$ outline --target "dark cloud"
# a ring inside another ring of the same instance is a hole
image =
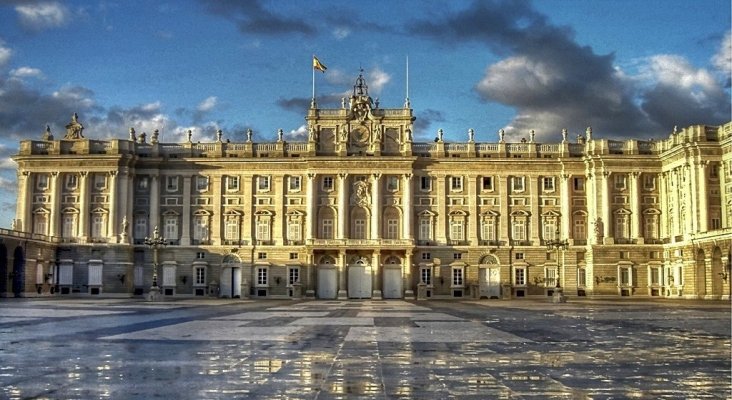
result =
[[[598,55],[589,47],[576,44],[571,28],[552,24],[526,1],[476,1],[466,9],[435,18],[415,21],[407,25],[409,33],[448,43],[471,41],[482,43],[495,53],[506,58],[487,67],[485,75],[474,87],[481,99],[506,105],[516,108],[517,116],[506,126],[508,136],[516,138],[527,135],[530,129],[537,129],[537,139],[560,132],[562,128],[581,132],[588,125],[602,137],[645,137],[665,135],[669,124],[701,123],[714,124],[725,122],[720,116],[726,113],[728,119],[729,99],[718,102],[696,100],[700,97],[720,100],[718,89],[705,83],[696,93],[686,88],[673,90],[669,83],[653,76],[642,82],[626,77],[614,65],[614,54]]]
[[[297,113],[301,115],[306,115],[311,103],[311,98],[297,97],[291,98],[281,98],[276,101],[276,104],[283,109]],[[342,98],[346,95],[342,93],[335,93],[337,94],[332,94],[317,96],[316,99],[317,103],[320,108],[340,108]]]
[[[416,118],[413,125],[415,140],[431,139],[436,136],[435,132],[438,127],[433,127],[433,124],[437,122],[441,122],[445,121],[444,114],[440,111],[432,109],[424,109],[426,110],[416,112]]]
[[[317,33],[315,27],[301,20],[296,19],[277,14],[267,9],[257,0],[242,1],[236,0],[201,0],[206,10],[213,14],[222,16],[230,20],[235,23],[241,32],[268,35],[277,35],[295,33],[310,35]]]

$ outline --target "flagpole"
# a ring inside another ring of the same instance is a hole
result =
[[[312,55],[311,64],[310,62],[312,73],[312,92],[311,107],[315,108],[315,69],[313,66],[313,61],[315,57],[316,56]]]

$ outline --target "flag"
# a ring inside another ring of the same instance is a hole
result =
[[[326,71],[327,67],[319,61],[317,57],[313,56],[313,69],[318,70],[324,73]]]

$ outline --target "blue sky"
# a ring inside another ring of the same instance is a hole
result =
[[[568,129],[572,138],[590,124],[596,137],[665,137],[674,127],[698,123],[717,124],[730,120],[730,1],[706,0],[585,1],[575,0],[511,1],[372,1],[368,3],[336,1],[24,1],[0,0],[0,226],[9,226],[15,208],[15,166],[9,159],[21,138],[40,138],[46,124],[59,136],[73,112],[78,112],[88,138],[126,138],[129,127],[148,132],[160,128],[163,141],[181,141],[188,129],[194,130],[194,140],[211,140],[219,127],[231,141],[242,140],[245,129],[252,128],[257,141],[273,140],[279,128],[292,140],[303,140],[305,111],[311,95],[311,58],[314,53],[329,69],[315,78],[319,105],[336,107],[363,67],[372,97],[378,97],[382,107],[402,107],[405,95],[405,58],[409,57],[409,97],[416,116],[415,139],[429,141],[441,127],[447,141],[465,141],[469,127],[475,130],[477,141],[493,142],[502,127],[516,141],[535,128],[537,141],[559,141],[562,127]]]

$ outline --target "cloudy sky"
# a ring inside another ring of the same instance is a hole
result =
[[[233,141],[242,140],[245,129],[252,128],[257,141],[273,140],[280,128],[294,141],[304,138],[304,117],[312,92],[311,58],[314,53],[329,69],[316,77],[316,96],[321,107],[337,107],[362,67],[372,96],[379,98],[382,107],[401,107],[407,91],[405,60],[409,59],[409,96],[416,116],[415,139],[429,141],[441,127],[447,141],[465,141],[469,127],[475,130],[477,141],[495,142],[499,128],[506,129],[507,137],[516,141],[535,128],[538,141],[558,141],[563,127],[574,137],[590,125],[596,138],[661,138],[674,128],[697,124],[719,124],[730,120],[730,4],[728,0],[683,0],[399,1],[265,1],[28,1],[0,0],[0,226],[7,227],[14,213],[15,165],[9,158],[22,138],[40,138],[47,123],[58,136],[76,111],[89,138],[126,138],[129,127],[148,132],[160,128],[163,141],[180,141],[191,128],[197,141],[211,140],[217,128]]]

